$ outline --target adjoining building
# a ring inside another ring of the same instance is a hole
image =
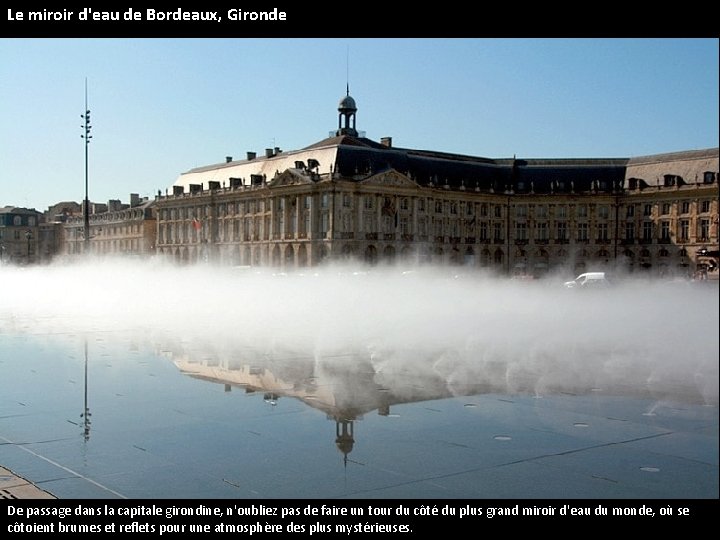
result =
[[[141,197],[137,194],[130,194],[130,204],[125,204],[118,200],[111,200],[104,206],[93,205],[90,215],[90,226],[88,246],[91,255],[130,255],[149,256],[155,254],[156,221],[153,207],[155,202]],[[64,223],[64,253],[68,255],[86,254],[85,242],[84,217],[81,212],[67,217]]]
[[[7,263],[24,265],[37,262],[38,254],[38,233],[43,214],[34,209],[30,209],[10,206],[0,207],[0,264]]]
[[[327,138],[294,152],[267,148],[263,156],[249,151],[244,159],[200,167],[181,174],[170,190],[157,196],[157,253],[178,262],[214,261],[232,265],[266,265],[288,268],[316,265],[328,260],[353,259],[369,263],[390,262],[470,265],[504,275],[540,275],[557,270],[572,273],[589,269],[618,268],[660,275],[688,275],[707,265],[697,257],[705,249],[718,250],[718,148],[642,157],[599,159],[496,159],[395,147],[390,136],[373,142],[355,129],[356,103],[348,93],[338,106],[338,129]]]

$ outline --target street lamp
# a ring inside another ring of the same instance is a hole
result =
[[[81,116],[84,120],[84,125],[80,127],[84,128],[84,134],[80,136],[85,139],[85,188],[84,211],[84,250],[87,255],[89,253],[90,231],[88,185],[88,147],[91,137],[90,132],[91,128],[90,119],[90,110],[88,109],[87,98],[87,78],[85,81],[85,114],[81,114]]]
[[[27,242],[27,258],[29,264],[31,257],[31,243],[32,237],[33,239],[32,232],[28,229],[25,233],[26,238]]]

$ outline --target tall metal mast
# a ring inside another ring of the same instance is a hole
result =
[[[87,77],[85,80],[85,113],[80,116],[84,119],[84,125],[80,127],[84,128],[84,134],[80,136],[85,139],[85,183],[84,216],[84,252],[89,255],[90,249],[90,216],[89,207],[88,184],[88,147],[91,137],[90,132],[91,128],[90,119],[90,110],[88,109],[87,84]]]

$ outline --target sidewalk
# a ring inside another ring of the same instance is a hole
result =
[[[41,489],[23,478],[19,477],[9,470],[0,466],[0,499],[6,500],[13,499],[55,499],[56,497]]]

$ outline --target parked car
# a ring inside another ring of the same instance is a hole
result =
[[[610,283],[605,273],[606,272],[587,272],[579,275],[575,279],[564,283],[565,287],[570,288],[606,288],[610,286]]]

